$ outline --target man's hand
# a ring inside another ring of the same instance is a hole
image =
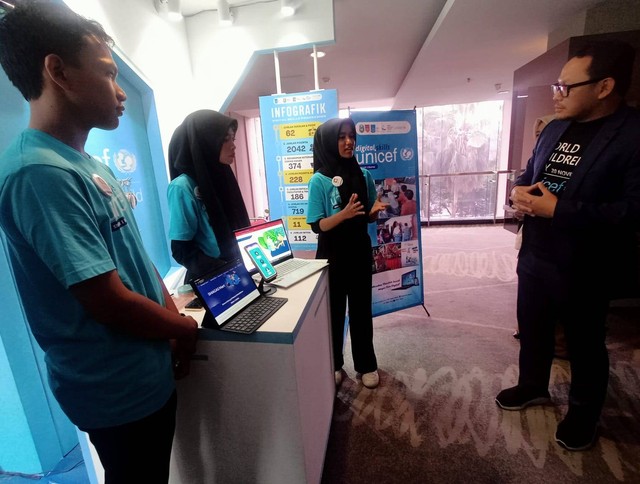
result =
[[[545,218],[552,218],[555,211],[558,198],[546,188],[542,182],[539,182],[534,185],[528,186],[517,186],[512,189],[509,199],[513,202],[512,207],[518,212],[532,216],[539,216]]]

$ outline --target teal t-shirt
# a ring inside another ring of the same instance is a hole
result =
[[[129,203],[119,184],[108,167],[40,131],[27,128],[0,157],[0,224],[6,235],[9,254],[19,294],[33,335],[44,351],[50,386],[61,407],[73,423],[82,428],[100,428],[118,425],[143,418],[162,407],[175,389],[168,341],[140,339],[114,330],[90,318],[68,289],[72,285],[116,269],[126,288],[164,305],[163,290],[152,263],[145,250]]]
[[[220,258],[220,250],[203,202],[197,197],[197,187],[195,181],[186,174],[182,174],[170,182],[167,193],[170,216],[169,238],[172,240],[187,241],[193,240],[204,254],[214,258]]]
[[[333,185],[332,179],[316,171],[309,181],[308,196],[307,223],[310,224],[340,212],[341,208],[341,200],[338,188]],[[366,208],[367,212],[370,211],[377,197],[374,181],[370,173],[366,169],[362,169],[364,175],[368,193],[369,204]]]

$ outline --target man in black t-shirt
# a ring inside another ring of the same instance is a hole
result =
[[[520,334],[519,377],[517,386],[501,391],[496,398],[497,405],[506,410],[521,410],[528,406],[550,403],[549,380],[554,351],[554,328],[556,321],[563,321],[571,370],[568,412],[558,426],[555,437],[557,442],[568,450],[583,450],[592,446],[596,439],[598,423],[607,392],[609,363],[605,340],[605,323],[612,288],[616,286],[616,272],[636,266],[635,232],[640,225],[640,112],[625,105],[624,98],[630,84],[635,51],[629,45],[618,42],[597,42],[586,46],[566,63],[556,84],[552,85],[556,118],[541,133],[524,173],[518,178],[510,196],[513,206],[524,220],[522,245],[518,257],[518,290],[517,313]]]

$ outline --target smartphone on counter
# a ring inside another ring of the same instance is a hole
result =
[[[268,259],[260,247],[256,242],[245,247],[245,250],[256,268],[266,283],[277,277],[277,272],[275,268]]]
[[[200,300],[196,297],[186,304],[184,309],[189,310],[199,310],[203,308],[203,306]]]

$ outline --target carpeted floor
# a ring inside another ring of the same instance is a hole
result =
[[[566,410],[570,366],[566,360],[555,359],[550,387],[554,405],[530,408],[521,412],[503,412],[494,403],[495,394],[517,381],[518,342],[514,339],[516,290],[514,235],[499,226],[423,227],[423,253],[426,306],[431,317],[419,306],[374,319],[374,336],[382,383],[375,391],[364,388],[354,374],[348,340],[345,369],[349,375],[338,391],[324,469],[323,483],[566,483],[595,483],[640,482],[640,308],[635,301],[617,302],[610,312],[608,344],[612,364],[608,398],[602,417],[599,442],[589,451],[572,453],[561,449],[554,440],[555,428]]]

